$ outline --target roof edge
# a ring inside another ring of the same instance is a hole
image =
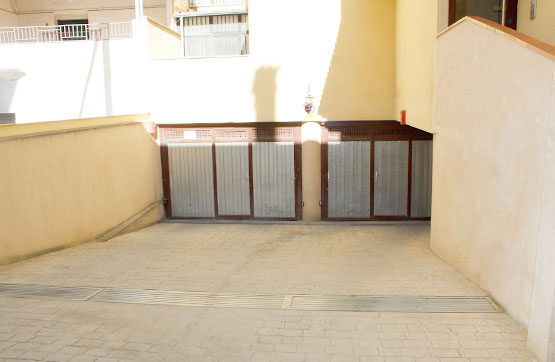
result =
[[[464,22],[469,22],[485,28],[518,43],[523,46],[543,56],[555,61],[555,46],[550,45],[535,38],[531,37],[507,27],[486,19],[474,16],[466,16],[444,30],[437,35],[437,38],[457,27],[460,24]]]

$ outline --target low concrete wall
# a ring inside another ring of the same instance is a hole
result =
[[[149,116],[135,116],[42,123],[23,125],[0,125],[0,167],[3,175],[0,180],[0,264],[5,264],[35,255],[96,239],[132,218],[136,226],[155,223],[164,216],[161,203],[162,193],[159,147],[140,122]],[[119,232],[132,231],[134,226],[130,223]],[[141,210],[151,210],[142,216]]]
[[[522,325],[529,328],[528,346],[541,360],[546,361],[555,277],[554,218],[555,193],[554,150],[553,144],[555,123],[554,91],[555,49],[503,27],[476,19],[465,18],[439,36],[435,111],[433,124],[434,138],[434,161],[431,245],[433,251],[487,291]]]

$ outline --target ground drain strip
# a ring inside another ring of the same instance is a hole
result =
[[[34,285],[0,284],[0,296],[36,298],[135,304],[233,308],[273,309],[292,310],[325,311],[397,312],[448,313],[452,312],[473,313],[490,313],[499,311],[487,297],[386,297],[352,296],[298,295],[243,294],[223,293],[170,291],[135,289],[109,288],[67,287],[57,287]]]
[[[45,299],[59,299],[80,301],[84,301],[89,299],[101,291],[103,288],[75,287],[55,287],[36,285],[6,284],[0,284],[0,296],[36,298]]]
[[[351,296],[319,296],[303,295],[301,296],[293,296],[291,304],[291,309],[300,310],[319,310],[342,311],[372,311],[397,312],[497,312],[497,310],[486,297],[373,297]]]
[[[164,305],[190,306],[228,307],[245,308],[282,309],[283,296],[277,295],[253,295],[222,293],[192,292],[165,291],[153,290],[123,289],[108,288],[93,300],[98,302],[126,303]]]

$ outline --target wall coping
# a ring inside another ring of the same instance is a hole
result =
[[[507,27],[486,19],[474,16],[466,16],[450,26],[438,34],[437,37],[438,38],[465,22],[470,22],[486,29],[492,31],[529,49],[551,60],[555,61],[555,46],[548,44]]]
[[[91,118],[76,119],[44,122],[17,124],[12,124],[0,125],[0,141],[21,138],[40,136],[57,133],[70,132],[81,130],[109,127],[144,122],[149,120],[151,114],[139,114]]]
[[[148,24],[158,28],[163,31],[179,39],[181,39],[181,34],[180,34],[152,19],[147,17],[147,20]]]

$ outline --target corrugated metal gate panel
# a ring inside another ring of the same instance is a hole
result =
[[[433,141],[412,141],[412,163],[411,210],[411,217],[431,217],[431,201],[432,183]]]
[[[374,184],[374,214],[378,216],[407,216],[408,176],[408,155],[409,141],[375,141],[375,157],[374,161],[375,165]]]
[[[237,142],[231,143],[216,143],[216,163],[217,185],[218,211],[218,215],[250,215],[250,190],[249,183],[250,179],[249,166],[248,143]]]
[[[172,216],[179,217],[215,217],[214,207],[213,184],[212,149],[212,144],[208,143],[169,143],[168,148],[171,191],[172,209]]]
[[[253,142],[253,149],[254,207],[254,216],[267,218],[288,217],[295,217],[295,188],[294,151],[294,142]]]
[[[371,141],[354,141],[350,142],[328,142],[328,218],[366,218],[370,217],[370,153]]]

